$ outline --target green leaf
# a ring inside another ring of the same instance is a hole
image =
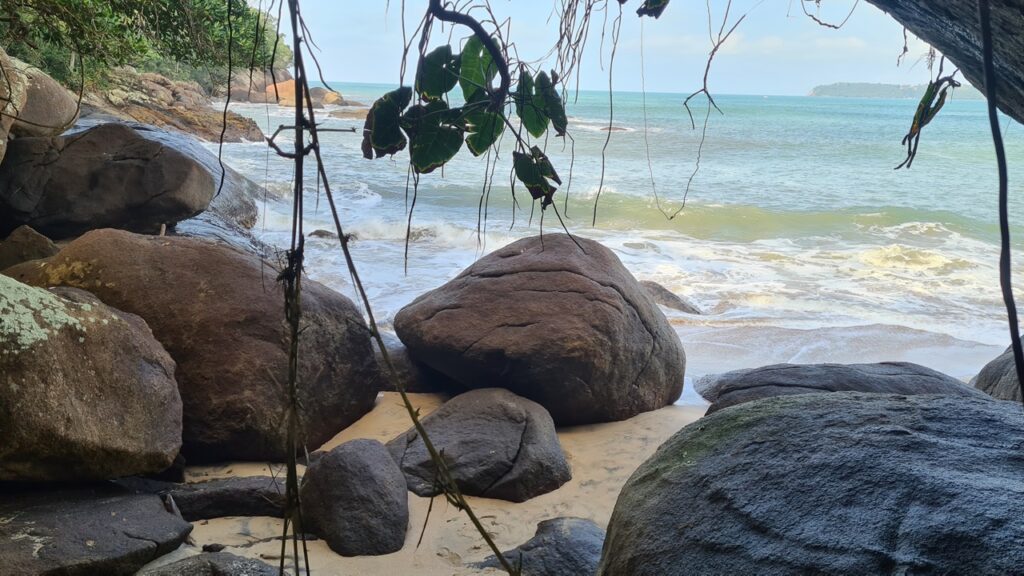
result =
[[[542,167],[533,153],[529,154],[513,151],[513,166],[516,176],[526,187],[534,200],[542,199],[541,207],[543,208],[552,203],[552,198],[557,188],[551,185],[543,173]],[[541,153],[542,158],[547,161],[546,157]]]
[[[535,145],[531,147],[531,152],[540,172],[544,177],[554,181],[559,184],[562,183],[558,175],[550,161],[539,147]]]
[[[561,98],[556,89],[552,81],[545,72],[541,72],[536,79],[536,95],[544,102],[545,112],[550,119],[557,136],[564,136],[567,128],[567,118]]]
[[[417,92],[422,99],[427,100],[439,99],[459,82],[459,75],[460,59],[458,55],[453,56],[451,45],[445,45],[436,48],[425,56],[417,71],[416,88]]]
[[[423,105],[411,106],[401,120],[401,125],[408,135],[410,142],[410,160],[415,171],[420,174],[429,173],[448,162],[460,150],[463,140],[462,130],[451,122],[454,115],[462,115],[455,110],[450,110],[445,102],[436,99]]]
[[[645,0],[637,11],[637,16],[650,16],[656,19],[660,17],[660,16],[667,6],[670,0]]]
[[[487,111],[489,102],[482,91],[478,91],[474,96],[474,101],[463,107],[465,126],[470,133],[466,140],[467,146],[474,156],[479,156],[495,143],[502,133],[505,125],[505,118],[500,114]]]
[[[488,51],[478,37],[474,35],[469,38],[461,54],[461,65],[459,82],[466,102],[471,102],[475,93],[480,90],[489,89],[491,81],[497,75],[497,67]]]
[[[405,148],[407,141],[400,128],[400,115],[411,100],[412,90],[408,87],[401,87],[384,95],[375,102],[368,113],[364,125],[362,147],[362,151],[365,158],[370,159],[387,155],[391,155]]]
[[[536,138],[542,136],[546,130],[549,120],[545,110],[545,104],[543,98],[538,98],[535,92],[534,81],[529,71],[524,68],[520,74],[519,83],[513,97],[517,114],[529,133]]]

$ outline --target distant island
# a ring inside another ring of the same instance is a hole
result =
[[[841,82],[825,85],[816,86],[810,91],[809,96],[826,97],[869,98],[908,99],[919,99],[924,93],[927,85],[904,85],[873,83],[857,83]],[[983,99],[982,94],[972,86],[966,84],[952,93],[953,99]]]

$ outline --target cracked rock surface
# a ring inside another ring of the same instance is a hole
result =
[[[1020,573],[1024,560],[1024,459],[1020,458],[1024,424],[1019,404],[982,398],[941,395],[898,395],[839,392],[769,398],[730,407],[691,423],[668,440],[631,477],[621,490],[608,526],[599,575],[660,576],[716,574],[969,574],[988,575]]]
[[[46,574],[59,574],[63,576],[117,576],[133,574],[147,563],[177,548],[191,532],[192,526],[157,495],[139,494],[108,484],[91,487],[60,490],[19,491],[7,489],[0,496],[0,558],[4,559],[0,572],[26,576]]]
[[[412,357],[468,388],[501,387],[541,404],[559,426],[622,420],[672,403],[681,395],[686,357],[677,335],[660,310],[611,250],[596,242],[560,234],[521,239],[478,260],[450,282],[419,297],[395,316],[394,327]]]
[[[494,388],[470,391],[453,398],[421,421],[437,450],[442,452],[461,491],[465,494],[521,502],[556,489],[571,478],[571,472],[557,437],[551,417],[542,406],[503,389]],[[411,429],[386,444],[388,449],[404,473],[410,490],[423,497],[440,494],[436,484],[436,472],[425,446],[415,429]]]

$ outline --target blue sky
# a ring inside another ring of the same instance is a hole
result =
[[[910,53],[899,68],[895,62],[903,46],[903,30],[899,24],[867,2],[859,2],[849,21],[839,30],[823,28],[804,16],[798,0],[734,0],[733,19],[749,10],[749,14],[715,59],[709,83],[714,94],[805,94],[815,85],[844,81],[916,84],[927,82],[929,73],[920,59],[928,47],[911,35]],[[320,51],[318,55],[327,80],[397,84],[402,53],[401,0],[392,0],[387,10],[385,0],[302,0],[303,13]],[[674,0],[660,19],[643,19],[644,64],[647,91],[688,93],[699,88],[710,43],[706,3],[692,0]],[[520,58],[528,62],[544,56],[557,40],[557,18],[552,15],[556,0],[490,0],[498,19],[511,21],[510,39],[516,43]],[[630,0],[625,7],[614,71],[615,90],[640,90],[641,21],[634,13],[641,0]],[[600,27],[605,18],[600,13],[594,17],[592,35],[581,72],[581,89],[607,89],[609,41],[605,41],[603,58],[600,53]],[[844,19],[855,0],[829,0],[821,16],[831,22]],[[427,0],[405,0],[406,30],[413,31],[426,8]],[[717,28],[726,0],[710,0]],[[447,42],[448,31],[435,28],[433,44]],[[619,3],[609,0],[608,36]],[[468,37],[466,29],[456,28],[453,39]],[[411,61],[407,84],[415,63]]]

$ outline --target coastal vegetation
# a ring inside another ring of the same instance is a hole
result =
[[[865,98],[904,99],[919,99],[926,89],[928,85],[904,85],[873,83],[840,82],[826,85],[816,86],[810,90],[809,95],[820,97]],[[970,86],[963,86],[955,91],[955,98],[976,100],[983,99],[983,95],[977,90]]]

